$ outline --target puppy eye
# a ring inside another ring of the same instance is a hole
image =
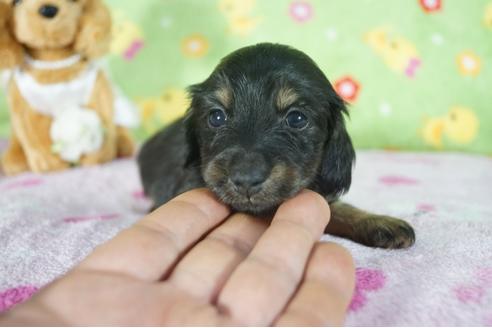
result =
[[[13,0],[12,3],[13,6],[15,6],[19,5],[22,1],[23,0]]]
[[[286,122],[289,127],[296,129],[301,129],[305,128],[308,124],[308,119],[304,114],[299,111],[292,111],[287,115],[286,120]]]
[[[227,116],[224,111],[220,110],[221,109],[216,109],[211,112],[209,116],[209,123],[211,127],[217,128],[223,126],[227,121]]]

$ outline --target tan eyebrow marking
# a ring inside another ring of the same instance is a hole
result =
[[[286,109],[298,100],[299,96],[292,88],[283,86],[279,91],[277,95],[277,101],[278,111],[282,111]]]
[[[215,95],[222,105],[227,108],[230,107],[232,100],[232,92],[230,89],[230,88],[223,86],[215,92]]]

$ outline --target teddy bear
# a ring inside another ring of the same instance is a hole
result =
[[[13,175],[28,171],[39,173],[57,171],[76,166],[87,166],[107,162],[119,157],[132,156],[136,147],[129,129],[138,125],[138,115],[134,107],[114,86],[97,60],[108,52],[111,40],[111,15],[102,0],[10,0],[0,0],[0,69],[4,70],[4,80],[11,121],[11,130],[8,147],[0,159],[5,174]]]

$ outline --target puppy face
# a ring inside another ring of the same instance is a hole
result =
[[[18,41],[30,48],[36,49],[47,48],[59,48],[68,46],[74,42],[79,27],[79,23],[86,0],[12,0],[13,12],[12,26],[14,34]]]
[[[345,109],[344,104],[321,71],[309,57],[301,52],[285,46],[269,44],[261,44],[242,49],[226,57],[206,81],[191,88],[192,104],[187,118],[188,140],[191,149],[189,165],[200,165],[204,182],[227,204],[239,211],[258,214],[271,212],[282,202],[307,187],[317,190],[327,196],[331,193],[334,197],[348,189],[353,156],[353,149],[345,130],[342,114]]]

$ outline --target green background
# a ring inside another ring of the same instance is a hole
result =
[[[357,148],[380,148],[406,150],[456,150],[492,154],[492,2],[488,0],[433,0],[441,5],[435,10],[427,11],[425,5],[434,1],[404,0],[320,0],[316,1],[266,0],[251,1],[251,8],[240,9],[242,0],[106,0],[115,17],[115,26],[123,23],[131,25],[139,31],[133,37],[129,31],[115,29],[115,34],[119,33],[128,39],[142,40],[144,45],[134,57],[128,59],[119,51],[114,50],[108,57],[112,79],[132,99],[141,105],[144,126],[134,131],[139,139],[145,138],[159,127],[168,123],[175,115],[173,111],[181,112],[185,104],[173,98],[181,98],[184,87],[204,80],[223,56],[240,47],[266,41],[291,45],[305,52],[315,60],[333,83],[348,75],[360,85],[356,99],[351,101],[348,126]],[[413,78],[406,75],[403,69],[391,69],[383,57],[363,39],[368,33],[381,27],[386,27],[389,47],[396,38],[400,38],[413,47],[421,64]],[[187,37],[198,35],[209,46],[205,52],[190,57],[182,47]],[[464,72],[460,70],[460,55],[470,52],[478,62],[478,69]],[[0,99],[0,134],[8,135],[8,116],[4,100]],[[251,30],[231,32],[237,21],[253,21]],[[310,8],[312,15],[303,19],[290,13],[292,8]],[[466,108],[466,119],[450,114],[454,107]],[[437,130],[432,141],[423,137],[423,131]],[[154,104],[148,115],[143,113],[143,102]],[[234,12],[223,12],[221,5],[230,9],[240,8]],[[460,138],[464,134],[470,137]]]

